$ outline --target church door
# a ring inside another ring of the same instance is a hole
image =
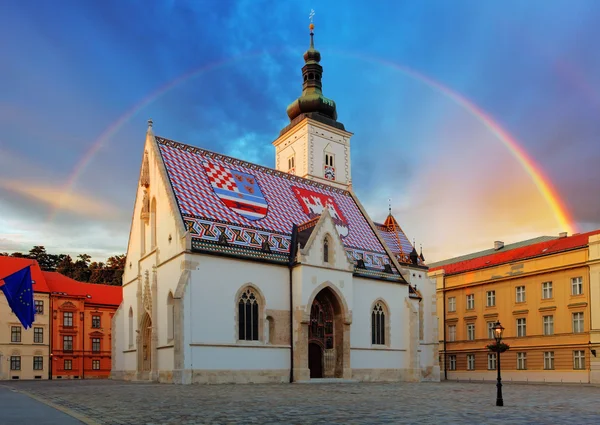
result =
[[[311,378],[319,378],[333,376],[335,364],[331,361],[327,361],[330,357],[334,358],[334,315],[333,306],[326,292],[322,291],[314,299],[311,309],[308,344],[309,350],[309,366]]]
[[[147,312],[142,323],[142,371],[151,371],[151,357],[152,349],[151,344],[152,328],[152,324],[149,314],[148,316]]]
[[[323,378],[323,349],[319,344],[315,343],[309,343],[309,360],[310,378]]]

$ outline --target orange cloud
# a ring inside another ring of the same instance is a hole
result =
[[[117,216],[119,212],[118,208],[104,201],[85,194],[74,192],[65,193],[62,186],[55,185],[34,183],[30,183],[18,180],[0,180],[0,188],[34,200],[45,204],[55,209],[69,212],[88,217],[107,218],[112,218]]]

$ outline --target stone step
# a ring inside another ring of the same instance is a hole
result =
[[[333,378],[312,378],[308,380],[294,382],[300,384],[355,384],[360,382],[353,379]]]

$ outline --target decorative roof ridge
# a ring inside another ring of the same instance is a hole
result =
[[[310,227],[315,227],[321,216],[322,215],[319,215],[309,220],[304,222],[297,225],[298,227],[298,232],[303,231],[309,228]]]
[[[249,168],[269,173],[275,176],[297,181],[313,187],[326,188],[334,193],[351,194],[348,190],[341,189],[337,187],[301,177],[261,165],[223,154],[212,151],[169,139],[159,136],[154,136],[159,145],[163,145],[187,151],[187,152],[205,154],[223,158],[227,162],[235,162],[240,165],[249,167]]]

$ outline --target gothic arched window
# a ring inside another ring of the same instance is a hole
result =
[[[385,311],[381,302],[377,302],[374,307],[372,313],[372,344],[377,345],[385,345]]]
[[[323,259],[324,263],[329,263],[329,242],[327,238],[325,238],[323,245]]]
[[[129,310],[128,321],[128,339],[129,344],[128,344],[130,348],[133,347],[134,343],[133,332],[134,328],[133,327],[133,310],[131,306]]]
[[[257,296],[252,288],[247,288],[242,293],[238,302],[238,340],[259,341],[259,304]]]

